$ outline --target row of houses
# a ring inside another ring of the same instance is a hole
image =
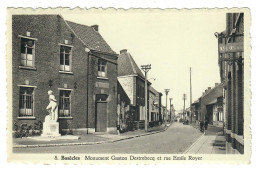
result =
[[[215,86],[211,88],[212,87],[208,87],[202,94],[200,98],[191,104],[191,111],[188,107],[186,111],[186,118],[189,119],[192,123],[202,121],[206,121],[210,124],[216,126],[223,127],[224,118],[223,115],[223,87],[221,83],[215,83]]]
[[[207,120],[212,125],[223,127],[223,131],[226,139],[226,153],[229,154],[244,154],[244,47],[244,13],[226,13],[226,30],[215,34],[218,40],[218,63],[219,65],[221,84],[215,84],[215,88],[208,88],[197,101],[194,102],[191,107],[191,114],[188,118],[193,121],[203,121]]]
[[[210,124],[216,126],[223,127],[224,118],[223,113],[223,87],[221,83],[215,83],[214,87],[208,87],[202,94],[198,99],[191,104],[191,107],[186,108],[185,110],[181,110],[178,114],[178,117],[184,120],[188,120],[190,124],[191,123],[197,123],[197,124],[201,121],[205,122],[206,121]]]
[[[90,133],[99,132],[114,132],[119,128],[122,130],[132,130],[140,128],[144,128],[145,102],[145,79],[143,74],[131,55],[124,49],[118,54],[114,51],[110,47],[100,34],[98,29],[98,25],[90,26],[83,25],[68,21],[59,15],[12,15],[12,107],[13,123],[20,124],[26,123],[31,125],[37,121],[43,122],[45,117],[49,113],[45,110],[48,103],[48,91],[52,90],[58,102],[58,109],[60,129],[66,129],[71,128],[78,132]],[[150,126],[156,125],[165,120],[164,109],[161,104],[162,93],[155,90],[151,85],[152,83],[148,81],[148,118]]]

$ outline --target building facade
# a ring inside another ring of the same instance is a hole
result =
[[[227,153],[237,153],[244,154],[244,13],[226,13],[226,30],[222,32],[215,34],[218,39],[219,61],[220,77],[224,88],[223,90],[224,96],[223,105],[225,123],[225,127],[227,146],[226,144]]]
[[[192,117],[193,115],[192,121],[194,122],[198,122],[199,120],[200,108],[200,104],[199,100],[197,100],[193,103],[192,103],[191,107],[192,111]]]
[[[118,124],[117,122],[120,132],[123,132],[133,130],[133,116],[131,116],[130,107],[130,99],[119,82],[117,82],[117,91],[118,99],[117,103],[118,105],[117,110],[118,120]]]
[[[213,105],[212,117],[213,115],[213,124],[214,126],[223,127],[224,125],[223,107],[223,97],[218,97],[215,103],[211,104]]]
[[[58,103],[58,112],[59,116],[58,121],[60,125],[60,130],[72,129],[88,133],[101,131],[106,132],[112,131],[116,129],[117,91],[117,54],[112,50],[99,33],[97,25],[91,27],[74,23],[66,20],[59,15],[13,15],[12,18],[12,97],[13,104],[12,110],[13,118],[13,122],[17,124],[33,124],[38,121],[44,122],[44,119],[47,114],[46,107],[49,103],[47,91],[52,90]]]
[[[163,122],[166,122],[167,120],[167,111],[166,106],[163,106],[162,104],[162,112]]]
[[[139,67],[138,67],[130,53],[128,53],[126,49],[120,51],[120,54],[118,58],[118,81],[122,87],[129,98],[130,100],[130,113],[132,117],[133,121],[133,128],[136,129],[144,128],[145,114],[145,78]],[[148,89],[151,83],[148,80],[148,85],[147,87]],[[149,99],[149,91],[147,91],[148,98],[146,99]],[[147,116],[149,113],[149,107],[148,105]]]
[[[213,125],[213,110],[215,110],[214,115],[222,115],[222,110],[218,108],[223,107],[220,105],[222,104],[218,102],[223,96],[223,88],[222,84],[217,83],[216,82],[215,87],[211,88],[212,87],[208,87],[203,94],[199,99],[199,105],[196,106],[199,108],[198,113],[198,117],[199,121],[208,121],[208,123]]]
[[[154,89],[151,85],[149,88],[149,114],[148,118],[149,122],[149,126],[152,127],[158,125],[162,122],[161,108],[161,98],[162,94]]]

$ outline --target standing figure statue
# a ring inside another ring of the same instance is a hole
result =
[[[46,119],[48,117],[49,119],[50,120],[57,121],[58,117],[57,100],[56,101],[54,94],[53,96],[53,91],[51,90],[48,91],[49,99],[50,103],[49,104],[46,109],[47,109],[49,113],[49,117],[47,115]]]

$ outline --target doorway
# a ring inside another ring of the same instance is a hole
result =
[[[96,123],[95,130],[97,132],[106,132],[107,130],[107,101],[108,95],[101,94],[97,94],[99,95],[96,95],[96,121],[95,125]]]

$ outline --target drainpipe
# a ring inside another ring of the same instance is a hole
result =
[[[87,134],[89,134],[88,127],[89,129],[88,122],[88,112],[89,98],[88,100],[89,94],[89,90],[88,92],[89,84],[89,70],[90,64],[89,66],[90,60],[90,53],[91,55],[90,50],[91,49],[85,48],[85,51],[88,53],[87,58],[87,105],[86,118],[86,122]]]

